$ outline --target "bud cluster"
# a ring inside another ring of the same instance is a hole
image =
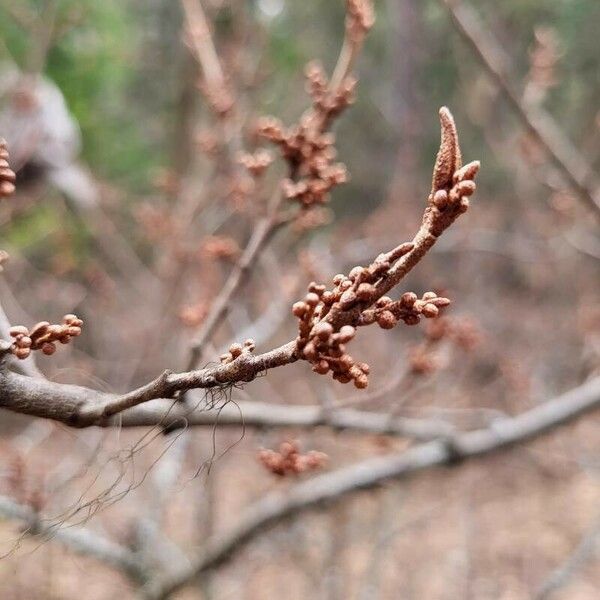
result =
[[[401,318],[423,313],[432,314],[434,310],[439,310],[435,303],[444,304],[437,297],[414,301],[411,306],[403,304],[401,310],[395,307],[403,302],[389,304],[384,302],[372,309],[367,308],[377,302],[376,283],[387,274],[395,262],[414,248],[412,242],[399,246],[390,252],[381,255],[368,267],[354,267],[347,276],[340,273],[333,278],[334,287],[328,291],[325,285],[319,285],[313,282],[309,286],[305,300],[293,304],[293,313],[299,320],[299,333],[296,343],[301,357],[313,364],[313,371],[323,375],[331,372],[334,379],[343,383],[353,382],[357,388],[362,389],[368,386],[369,365],[357,362],[346,352],[346,344],[354,338],[356,333],[356,326],[369,324],[378,321],[382,327],[388,328],[388,317],[392,318],[397,323],[396,313]],[[353,319],[353,324],[345,324],[337,329],[327,318],[332,311],[338,314],[353,311],[356,307],[361,308]]]
[[[420,300],[414,292],[406,292],[397,302],[386,296],[377,299],[374,309],[363,311],[359,325],[369,325],[376,322],[382,329],[391,329],[396,326],[399,321],[403,321],[407,325],[417,325],[423,317],[430,319],[438,317],[440,310],[450,305],[450,300],[446,298],[437,296],[435,292],[425,292]]]
[[[408,361],[412,373],[418,375],[428,375],[440,369],[444,365],[436,354],[436,350],[443,341],[449,342],[465,352],[472,352],[481,342],[481,333],[477,325],[470,319],[466,317],[458,317],[454,318],[442,317],[429,322],[425,330],[425,341],[409,350]]]
[[[474,179],[478,172],[480,167],[479,161],[474,161],[462,166],[462,159],[456,126],[454,119],[448,108],[442,107],[439,112],[441,127],[441,142],[433,173],[432,188],[428,200],[428,207],[424,216],[424,221],[430,234],[437,238],[446,229],[462,214],[467,211],[469,204],[469,198],[476,190]]]
[[[231,344],[227,353],[222,354],[220,357],[220,362],[223,364],[228,364],[234,361],[238,358],[243,355],[252,353],[255,349],[256,345],[254,339],[247,339],[243,344],[235,343]]]
[[[341,112],[354,103],[357,84],[357,78],[348,75],[337,89],[331,89],[330,82],[326,74],[322,65],[319,61],[315,60],[308,63],[305,68],[305,75],[307,80],[306,87],[307,92],[313,100],[313,107],[316,113],[318,114],[328,122],[339,115]]]
[[[466,352],[473,351],[482,341],[482,334],[480,329],[476,323],[471,319],[467,317],[457,317],[453,318],[443,317],[429,323],[425,331],[426,338],[430,341],[435,342],[445,339],[452,341],[454,345]]]
[[[52,355],[56,350],[56,343],[67,344],[71,341],[71,338],[79,336],[82,330],[83,321],[73,314],[68,314],[63,317],[63,324],[51,324],[45,321],[37,323],[31,330],[24,326],[14,326],[10,328],[9,333],[14,340],[10,350],[18,359],[25,359],[30,355],[31,351],[40,350],[47,355]]]
[[[407,358],[410,371],[413,375],[427,376],[432,374],[440,369],[441,365],[440,359],[433,350],[430,343],[422,343],[409,349]]]
[[[312,112],[302,117],[299,125],[285,129],[279,120],[269,117],[261,119],[258,126],[258,134],[279,146],[283,156],[290,166],[290,171],[298,176],[298,180],[287,179],[283,180],[283,191],[288,199],[297,202],[305,209],[313,206],[328,203],[331,188],[347,181],[347,174],[345,165],[333,162],[337,153],[334,146],[335,136],[331,133],[322,131],[314,124],[315,116]]]
[[[350,39],[355,43],[361,43],[365,35],[374,25],[375,19],[373,6],[371,0],[347,0],[347,10],[346,28]]]
[[[15,190],[15,186],[16,176],[10,167],[8,160],[9,158],[9,154],[6,141],[0,137],[0,198],[6,198],[13,194]]]
[[[264,149],[259,149],[254,154],[248,153],[243,153],[239,156],[238,161],[253,177],[258,178],[262,176],[273,161],[273,157],[271,153]]]
[[[449,209],[456,209],[460,214],[467,211],[469,204],[468,198],[476,192],[476,186],[474,179],[478,172],[480,166],[479,161],[473,161],[455,171],[452,178],[452,187],[448,190],[442,188],[434,192],[430,197],[430,203],[441,213]]]
[[[315,451],[311,451],[306,454],[300,454],[297,442],[283,442],[280,446],[278,451],[263,449],[259,451],[258,458],[264,467],[273,474],[282,477],[289,475],[297,475],[309,471],[318,469],[323,467],[327,461],[327,455],[321,452]]]
[[[331,82],[319,61],[310,62],[305,69],[307,93],[312,97],[312,109],[304,114],[297,125],[287,129],[274,117],[266,117],[260,121],[257,128],[258,135],[279,146],[282,155],[290,166],[290,178],[283,181],[283,192],[288,199],[298,203],[304,210],[327,203],[332,188],[347,181],[348,176],[345,164],[334,162],[336,155],[334,135],[327,131],[333,120],[354,101],[357,79],[349,75],[352,59],[374,21],[374,13],[371,0],[347,0],[346,13],[346,42],[337,66]]]

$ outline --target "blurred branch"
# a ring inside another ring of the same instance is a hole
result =
[[[208,84],[222,90],[225,86],[225,79],[217,53],[210,32],[207,20],[200,0],[180,0],[185,14],[187,38],[188,43],[196,59],[201,66],[206,80]]]
[[[18,26],[25,32],[29,32],[35,25],[38,19],[37,14],[25,3],[20,2],[16,3],[11,0],[2,1],[2,9],[5,10]]]
[[[136,408],[121,415],[118,420],[110,421],[107,425],[117,425],[125,427],[138,427],[155,425],[161,421],[166,428],[179,422],[189,427],[250,427],[270,429],[283,427],[306,428],[327,427],[334,430],[345,431],[355,431],[376,434],[407,437],[423,441],[451,435],[455,429],[451,423],[441,419],[428,419],[393,417],[386,414],[348,409],[337,409],[325,410],[320,406],[299,406],[247,401],[243,402],[231,402],[222,407],[210,410],[191,410],[177,405],[168,411],[167,401],[161,401]]]
[[[24,414],[56,420],[75,427],[84,427],[101,424],[108,418],[144,402],[160,398],[172,398],[176,393],[198,388],[223,388],[235,383],[250,381],[268,369],[289,364],[297,360],[295,341],[258,356],[245,355],[230,363],[206,369],[177,374],[166,371],[150,383],[124,395],[108,394],[83,387],[30,378],[9,371],[5,364],[0,368],[0,407]],[[5,348],[4,360],[8,352]]]
[[[72,165],[68,170],[73,177],[73,184],[66,188],[64,184],[66,180],[64,176],[67,169],[63,170],[61,185],[57,186],[64,195],[68,208],[81,224],[84,229],[89,232],[97,248],[124,277],[124,281],[129,281],[134,287],[138,293],[147,294],[158,287],[159,281],[148,267],[144,264],[126,238],[119,230],[112,219],[107,215],[103,207],[99,204],[97,191],[90,178],[87,184],[93,186],[90,190],[95,201],[91,202],[86,201],[83,193],[76,181],[80,175],[87,176],[85,172],[77,165]],[[53,182],[56,186],[57,182],[55,178]]]
[[[137,581],[141,581],[144,576],[142,565],[131,551],[117,544],[86,528],[51,525],[45,524],[43,519],[29,507],[22,505],[7,497],[0,495],[0,517],[21,521],[25,524],[24,535],[33,536],[42,541],[54,540],[77,553],[94,558],[110,566],[116,567]]]
[[[29,73],[39,74],[44,71],[48,56],[54,41],[59,0],[47,0],[44,5],[39,14],[34,28],[30,33],[30,48],[26,68]]]
[[[406,478],[420,471],[442,465],[458,465],[463,460],[484,455],[534,438],[574,420],[587,412],[600,408],[600,376],[566,393],[515,417],[498,421],[486,428],[419,445],[401,453],[371,459],[321,475],[281,492],[272,493],[258,501],[248,509],[237,525],[229,532],[208,541],[202,555],[194,560],[190,568],[183,568],[164,578],[160,578],[148,584],[144,590],[146,599],[162,600],[189,584],[196,578],[220,566],[251,541],[270,527],[309,509],[339,500],[348,494],[379,486],[387,481]]]
[[[230,305],[237,292],[241,288],[264,249],[279,229],[289,221],[282,218],[279,210],[284,198],[281,191],[277,190],[270,207],[269,214],[258,222],[240,258],[228,278],[225,284],[211,306],[210,312],[203,323],[201,329],[191,346],[186,369],[193,369],[201,359],[206,345],[211,339],[219,325],[230,309]]]
[[[562,564],[553,571],[542,585],[538,593],[534,595],[534,600],[547,600],[557,591],[569,582],[584,565],[597,551],[600,547],[600,519],[597,519],[592,526],[583,536],[578,544],[573,551]]]
[[[591,233],[580,228],[574,228],[564,233],[564,239],[574,248],[581,253],[600,261],[600,240]]]
[[[452,22],[458,32],[471,49],[493,81],[502,92],[505,98],[530,135],[534,137],[580,200],[600,219],[600,195],[592,170],[583,157],[566,137],[552,116],[541,108],[525,105],[510,78],[509,59],[504,51],[494,39],[490,31],[484,29],[476,14],[470,7],[459,0],[441,0],[450,13]]]

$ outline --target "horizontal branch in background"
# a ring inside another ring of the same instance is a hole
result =
[[[164,578],[159,578],[145,587],[142,592],[143,597],[152,600],[164,600],[196,579],[226,562],[237,552],[268,528],[302,512],[340,499],[351,493],[379,486],[387,481],[402,479],[429,468],[444,465],[457,464],[462,460],[484,455],[531,439],[572,421],[586,413],[600,408],[600,377],[596,377],[583,385],[517,416],[500,420],[485,428],[418,445],[404,452],[387,456],[372,458],[335,471],[323,474],[280,492],[275,492],[264,497],[248,509],[237,525],[230,531],[207,542],[204,551],[189,567],[183,568]]]
[[[446,420],[398,417],[386,414],[348,409],[325,409],[321,406],[306,406],[275,404],[248,401],[242,402],[230,402],[223,406],[208,410],[201,407],[194,409],[180,403],[164,400],[160,400],[135,407],[106,422],[108,426],[133,427],[153,426],[160,425],[166,428],[177,427],[236,427],[272,429],[277,428],[307,428],[326,427],[334,430],[406,437],[423,441],[449,436],[455,432],[454,426]]]

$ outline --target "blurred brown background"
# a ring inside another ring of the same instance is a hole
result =
[[[352,179],[334,192],[328,223],[303,233],[293,229],[273,239],[213,340],[205,361],[213,360],[231,341],[254,337],[261,351],[295,338],[297,325],[289,310],[311,280],[326,282],[414,235],[422,215],[439,140],[438,107],[448,105],[457,120],[465,160],[481,159],[482,168],[472,206],[405,282],[403,291],[439,290],[454,301],[447,314],[459,334],[438,344],[427,344],[426,328],[364,329],[353,344],[353,353],[371,365],[370,388],[363,393],[316,375],[304,361],[272,372],[249,385],[210,399],[217,403],[248,400],[293,405],[352,406],[381,413],[446,421],[463,430],[486,426],[495,418],[522,412],[597,375],[600,349],[599,242],[597,222],[584,196],[526,126],[515,107],[542,118],[556,150],[598,199],[594,176],[600,165],[600,4],[595,0],[485,0],[460,4],[479,39],[512,91],[507,95],[441,0],[379,0],[375,4],[377,20],[357,64],[358,99],[335,127],[339,155]],[[272,114],[292,124],[309,104],[304,88],[303,65],[316,57],[331,70],[343,36],[344,2],[335,0],[202,0],[222,66],[235,93],[236,117],[223,129],[198,86],[201,70],[182,40],[182,6],[170,0],[0,0],[0,135],[7,138],[18,176],[17,195],[1,204],[2,247],[12,255],[0,279],[0,299],[10,322],[28,324],[74,312],[85,320],[84,335],[51,358],[39,357],[37,365],[49,379],[121,393],[167,369],[183,370],[190,343],[265,204],[261,199],[284,172],[278,163],[252,188],[231,159],[240,145],[253,149],[256,117]],[[600,434],[593,414],[546,437],[476,461],[426,471],[416,477],[357,494],[264,531],[229,562],[177,597],[215,599],[537,599],[592,600],[600,596]],[[411,439],[317,428],[200,428],[164,436],[157,430],[77,430],[2,413],[0,492],[41,509],[56,524],[64,517],[160,561],[177,564],[201,549],[206,538],[233,525],[249,503],[295,482],[275,478],[257,461],[257,451],[291,440],[329,455],[327,470],[408,447]],[[136,583],[98,561],[74,554],[57,542],[32,539],[9,519],[0,523],[2,598],[134,598]],[[184,236],[175,217],[189,218]]]

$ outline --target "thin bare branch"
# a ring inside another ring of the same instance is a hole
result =
[[[599,187],[593,176],[593,172],[583,157],[566,137],[552,116],[542,109],[528,106],[523,102],[510,77],[509,60],[504,51],[493,38],[490,32],[485,30],[474,11],[467,5],[459,0],[441,0],[448,10],[457,31],[469,46],[491,78],[501,91],[507,101],[526,129],[538,142],[580,200],[600,219],[600,200]]]
[[[225,84],[225,78],[223,72],[212,38],[206,17],[200,0],[180,0],[185,14],[188,42],[197,61],[202,67],[206,80],[212,85],[223,88]]]
[[[212,338],[217,328],[230,309],[230,305],[237,292],[243,285],[264,249],[282,225],[287,222],[279,216],[279,209],[284,198],[279,189],[272,201],[269,214],[258,222],[242,254],[217,297],[212,304],[210,312],[203,323],[201,328],[191,346],[186,369],[193,369],[201,359],[206,345]]]
[[[538,592],[534,595],[534,600],[547,600],[573,579],[589,560],[594,558],[594,554],[600,549],[600,519],[597,518],[590,528],[586,531],[573,551],[548,577],[541,586]]]
[[[144,578],[144,572],[142,566],[134,553],[97,533],[86,528],[50,525],[45,523],[43,518],[34,512],[30,507],[22,505],[7,497],[0,495],[0,517],[20,521],[25,525],[24,533],[29,536],[33,536],[42,541],[55,540],[78,554],[91,557],[120,570],[135,580],[140,581]]]

